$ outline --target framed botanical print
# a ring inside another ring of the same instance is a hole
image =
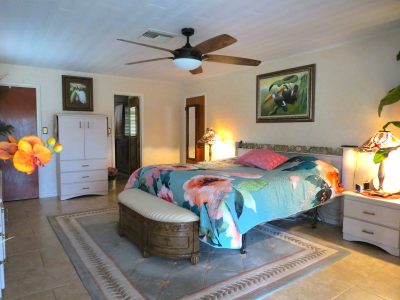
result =
[[[93,78],[71,76],[63,75],[62,78],[63,104],[63,110],[76,111],[93,111]]]
[[[257,76],[256,123],[270,122],[314,122],[314,103],[315,81],[315,72],[316,64],[303,66],[264,74]]]

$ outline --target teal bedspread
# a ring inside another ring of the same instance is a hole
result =
[[[215,247],[237,249],[241,247],[241,235],[258,224],[280,218],[284,218],[320,205],[341,192],[341,188],[338,181],[338,171],[328,163],[309,156],[296,156],[271,171],[234,164],[234,161],[222,162],[210,165],[205,164],[159,165],[149,166],[138,169],[131,176],[127,183],[125,188],[137,188],[157,196],[167,201],[188,209],[200,216],[200,227],[199,236],[201,240]]]

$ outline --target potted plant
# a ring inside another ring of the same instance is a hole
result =
[[[12,133],[13,129],[13,126],[9,125],[4,122],[0,120],[0,136],[4,136]]]
[[[400,85],[398,85],[398,86],[392,89],[388,92],[384,98],[382,98],[379,104],[378,109],[378,114],[380,118],[380,116],[384,106],[389,105],[396,103],[400,101]],[[391,151],[398,149],[400,146],[395,146],[397,147],[391,147],[379,149],[375,154],[373,159],[376,164],[383,162],[389,155]],[[400,121],[389,121],[391,122],[387,122],[383,127],[384,132],[388,126],[392,124],[393,125],[399,128],[400,128]],[[399,61],[400,59],[400,50],[397,56],[397,61]]]

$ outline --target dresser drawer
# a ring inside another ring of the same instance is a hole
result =
[[[362,202],[354,201],[346,199],[344,202],[344,216],[350,217],[365,221],[383,225],[397,229],[400,229],[400,210],[371,204]]]
[[[61,173],[60,176],[61,184],[68,183],[77,183],[93,181],[103,181],[108,179],[108,174],[107,170],[103,169],[105,170],[84,171],[78,172],[71,172]]]
[[[369,241],[374,244],[380,244],[388,246],[394,248],[399,248],[400,231],[395,230],[391,229],[377,225],[357,220],[351,218],[345,217],[343,223],[343,232],[360,238]]]
[[[76,194],[78,195],[89,194],[97,192],[106,191],[108,190],[108,181],[104,180],[106,181],[87,182],[75,183],[69,183],[71,184],[65,183],[61,184],[61,195]]]
[[[77,171],[98,170],[107,170],[107,159],[94,159],[92,160],[78,160],[64,161],[60,161],[60,168],[61,172],[72,172]]]

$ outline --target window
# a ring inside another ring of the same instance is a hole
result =
[[[134,106],[132,107],[125,107],[125,129],[124,127],[125,136],[132,136],[136,137],[137,133],[136,120],[136,107]]]

